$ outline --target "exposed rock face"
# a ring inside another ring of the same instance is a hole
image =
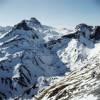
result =
[[[96,26],[95,28],[94,35],[94,39],[96,40],[100,40],[100,26]]]
[[[40,95],[35,98],[38,98],[34,100],[90,100],[91,97],[91,100],[99,100],[100,98],[100,65],[99,61],[100,59],[97,60],[97,61],[93,59],[91,59],[91,63],[89,65],[89,63],[84,66],[85,67],[79,70],[76,70],[72,72],[67,76],[66,76],[53,85],[45,90],[41,93],[40,94]]]
[[[35,25],[33,26],[37,25],[41,25],[41,23],[35,18],[33,17],[29,20]]]
[[[93,48],[94,46],[93,42],[95,41],[91,40],[94,38],[93,34],[93,27],[91,26],[89,26],[85,24],[81,24],[77,25],[75,29],[76,29],[76,31],[66,35],[64,35],[58,39],[56,40],[52,40],[47,43],[47,47],[51,49],[52,47],[53,49],[53,44],[55,47],[55,44],[63,44],[61,43],[64,39],[66,41],[67,39],[68,42],[73,39],[75,39],[79,41],[83,44],[89,48]],[[93,38],[90,37],[92,37],[93,35]]]
[[[23,21],[16,25],[15,26],[16,29],[22,29],[28,31],[29,30],[33,30],[29,27],[28,27],[26,22],[25,21],[24,19]]]
[[[77,30],[84,31],[87,27],[91,32],[93,27],[94,26],[90,26],[86,24],[82,23],[78,25],[77,25],[75,29]]]
[[[79,32],[81,33],[80,36],[82,34],[84,37],[88,39],[90,39],[90,37],[92,30],[93,27],[91,26],[89,26],[85,24],[81,24],[77,25],[75,29]]]

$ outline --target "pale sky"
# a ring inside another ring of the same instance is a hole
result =
[[[9,25],[13,25],[19,22],[24,19],[28,19],[32,17],[35,17],[43,24],[58,27],[64,27],[71,28],[75,26],[80,23],[86,23],[92,25],[100,25],[100,0],[0,0],[0,25],[4,26]]]

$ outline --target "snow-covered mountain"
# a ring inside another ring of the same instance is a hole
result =
[[[52,52],[48,49],[46,48],[44,44],[46,42],[41,38],[40,31],[38,34],[37,30],[32,29],[34,28],[34,23],[35,25],[35,27],[38,23],[33,22],[33,28],[32,28],[28,26],[32,26],[28,23],[27,25],[27,21],[23,20],[23,21],[13,27],[11,31],[7,33],[1,35],[0,40],[0,79],[0,91],[4,94],[6,98],[20,96],[20,94],[24,92],[27,88],[32,86],[32,90],[26,93],[31,95],[28,97],[30,97],[35,94],[36,94],[37,86],[36,87],[38,77],[43,76],[47,77],[51,76],[60,75],[64,75],[65,72],[69,70],[65,67],[65,66],[60,60],[57,55]]]
[[[46,42],[57,39],[66,34],[68,34],[74,31],[71,30],[66,28],[59,28],[59,29],[54,27],[43,25],[35,18],[31,18],[30,20],[25,20],[25,21],[29,27],[30,27],[36,31],[37,31],[38,35],[39,33],[41,37],[42,35],[42,37],[45,41]],[[41,33],[42,33],[42,34],[41,35]]]
[[[33,99],[40,100],[91,100],[99,100],[100,98],[100,79],[99,81],[100,75],[100,37],[100,27],[98,26],[97,26],[94,28],[90,26],[88,26],[84,24],[79,24],[81,25],[76,26],[76,32],[73,34],[68,35],[64,36],[59,40],[58,40],[51,46],[51,44],[49,44],[49,46],[52,50],[57,51],[57,53],[62,62],[68,67],[70,68],[71,72],[72,73],[68,73],[68,71],[65,76],[61,78],[56,79],[53,85],[52,85],[46,89],[44,87],[44,90],[37,96]],[[69,39],[69,41],[66,45],[61,46],[58,42],[62,43],[63,39],[64,38]],[[55,49],[55,45],[57,48],[60,45],[60,49],[58,48]]]
[[[8,31],[1,34],[0,39],[0,88],[0,99],[11,100],[11,98],[17,100],[22,99],[31,100],[32,98],[37,99],[33,96],[38,93],[37,100],[41,100],[43,97],[43,100],[47,100],[51,99],[51,97],[58,95],[58,92],[55,93],[52,90],[49,94],[48,88],[47,90],[46,89],[47,87],[51,85],[50,90],[52,86],[54,90],[56,86],[59,86],[60,83],[63,82],[63,84],[68,84],[64,80],[66,80],[73,75],[72,77],[78,76],[79,73],[80,75],[79,79],[81,80],[81,71],[83,74],[84,70],[85,67],[86,71],[89,69],[87,66],[91,66],[89,71],[91,72],[95,69],[97,69],[92,66],[93,64],[97,65],[99,61],[100,49],[100,27],[98,26],[95,27],[89,26],[85,24],[81,24],[77,25],[74,31],[68,30],[67,28],[59,29],[41,24],[36,18],[32,18],[29,20],[24,20],[17,24],[9,30]],[[44,95],[48,94],[47,95],[51,94],[52,92],[54,95],[49,97]],[[59,85],[52,85],[57,81]],[[71,78],[68,82],[72,82]],[[59,100],[54,98],[51,100]],[[88,74],[89,73],[85,73],[84,76]],[[75,73],[74,75],[70,73]],[[63,80],[59,82],[58,81],[62,80],[61,79]],[[48,91],[45,93],[43,92]]]

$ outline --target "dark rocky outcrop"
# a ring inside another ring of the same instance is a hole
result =
[[[77,25],[75,29],[78,30],[82,30],[84,28],[88,28],[91,32],[93,30],[93,26],[90,26],[86,24],[82,23],[78,25]]]
[[[32,17],[30,20],[33,24],[37,25],[41,25],[41,24],[36,18]]]
[[[97,26],[96,25],[95,30],[92,37],[93,38],[96,40],[99,40],[100,38],[100,26]]]
[[[16,29],[22,29],[28,31],[29,30],[33,30],[29,27],[28,27],[24,19],[23,21],[16,25],[15,26]]]
[[[62,36],[62,38],[76,38],[76,36],[77,38],[76,33],[71,33],[73,34],[70,34]]]

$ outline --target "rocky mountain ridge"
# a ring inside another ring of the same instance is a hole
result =
[[[45,88],[46,88],[57,81],[58,81],[64,77],[66,81],[67,80],[66,76],[68,73],[72,73],[76,72],[73,77],[78,76],[77,74],[79,74],[79,80],[80,80],[82,76],[78,70],[82,70],[82,74],[83,72],[82,68],[84,69],[86,64],[88,66],[88,64],[92,65],[91,62],[97,63],[97,66],[99,62],[100,46],[99,39],[100,41],[100,27],[98,26],[95,27],[89,26],[85,24],[80,24],[76,26],[75,31],[71,31],[67,33],[63,31],[58,31],[58,29],[44,25],[42,25],[36,18],[32,18],[29,20],[24,20],[19,23],[13,27],[10,31],[6,32],[3,33],[0,37],[0,87],[0,98],[5,100],[8,99],[17,99],[15,100],[22,99],[31,100],[32,98],[42,100],[48,100],[52,98],[53,96],[48,97],[48,96],[44,99],[46,94],[48,95],[50,93],[42,93],[40,92],[44,90],[47,91]],[[34,97],[37,93],[41,93],[40,96]],[[90,70],[94,71],[95,67],[90,67]],[[63,84],[67,84],[66,82],[62,80]],[[59,100],[54,98],[51,100]],[[83,74],[87,76],[88,73]],[[55,97],[58,92],[54,94]],[[53,89],[55,90],[56,85]],[[58,87],[60,83],[59,81],[58,85]],[[87,66],[86,70],[88,70]],[[66,88],[65,86],[63,89]],[[71,77],[71,75],[70,76],[67,77]]]

